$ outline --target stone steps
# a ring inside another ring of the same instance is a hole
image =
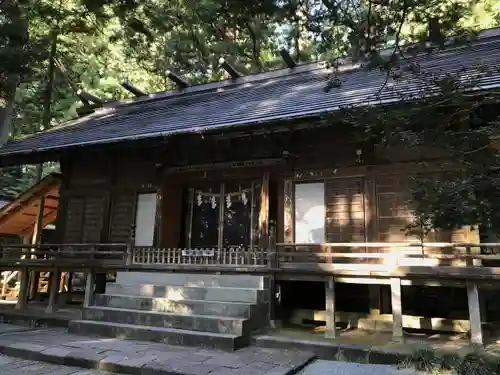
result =
[[[216,275],[174,274],[131,272],[118,272],[116,283],[107,284],[105,294],[95,295],[94,304],[84,309],[82,320],[71,321],[69,331],[73,333],[92,334],[129,339],[163,342],[172,345],[189,345],[226,350],[235,350],[251,343],[251,334],[261,330],[266,326],[268,319],[268,305],[269,291],[266,284],[267,278],[262,276]]]
[[[204,287],[217,287],[240,288],[257,289],[261,290],[265,289],[265,277],[248,275],[223,275],[187,274],[166,274],[151,272],[129,273],[118,272],[116,282],[119,284],[151,284],[167,286]]]
[[[149,297],[125,295],[102,294],[95,297],[95,305],[97,306],[135,310],[146,311],[170,313],[178,313],[198,315],[220,316],[227,317],[242,318],[249,319],[256,305],[247,303],[231,302],[222,303],[218,302],[201,300],[174,300],[166,298]]]
[[[76,320],[69,323],[68,330],[71,333],[102,336],[107,337],[118,337],[123,339],[153,341],[173,345],[192,346],[229,351],[233,351],[241,348],[249,344],[249,337],[244,337],[232,334],[222,333],[200,332],[196,331],[171,328],[134,325],[108,322],[102,322],[86,320]]]
[[[174,329],[191,330],[203,332],[218,333],[227,333],[239,335],[249,334],[250,325],[246,319],[217,316],[197,315],[159,312],[149,312],[136,310],[112,308],[108,307],[90,307],[83,310],[83,318],[88,320],[112,323],[117,323],[144,326],[174,328]]]
[[[256,304],[264,300],[265,290],[246,288],[222,287],[197,287],[175,286],[148,284],[123,284],[113,283],[106,286],[106,294],[115,295],[113,294],[140,296],[171,299],[176,300],[201,300],[226,303],[227,302],[238,302],[243,303]]]

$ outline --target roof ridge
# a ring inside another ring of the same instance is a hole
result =
[[[253,83],[266,80],[273,78],[284,77],[326,68],[328,64],[326,60],[303,63],[298,65],[294,68],[282,68],[264,72],[254,73],[234,79],[228,78],[228,79],[193,85],[181,90],[172,90],[154,93],[141,97],[132,98],[105,103],[103,107],[96,110],[95,113],[101,112],[107,108],[114,108],[157,100],[161,100],[173,97],[177,97],[192,93],[207,92],[222,88],[233,87],[248,83]],[[343,71],[360,68],[365,61],[354,62],[350,56],[343,56],[339,58],[339,68]],[[478,40],[500,37],[500,27],[485,29],[480,31],[475,39]],[[389,53],[395,50],[393,45],[382,49],[380,54]],[[405,49],[418,45],[418,43],[410,43],[401,47]],[[445,39],[452,42],[458,37],[456,36],[450,36]],[[458,48],[462,46],[450,46],[453,48]]]
[[[284,69],[264,74],[254,75],[244,80],[220,82],[199,86],[195,89],[186,90],[183,94],[157,95],[157,100],[136,101],[134,106],[108,106],[95,113],[69,121],[51,129],[8,143],[0,148],[0,163],[6,165],[19,155],[26,159],[33,154],[76,147],[167,136],[191,132],[211,131],[238,126],[251,126],[271,121],[313,116],[351,106],[361,106],[397,102],[401,100],[400,92],[414,93],[421,89],[421,82],[411,77],[401,86],[395,85],[393,90],[385,90],[382,98],[376,98],[381,85],[388,77],[377,69],[370,72],[364,70],[361,63],[340,65],[340,72],[350,75],[338,88],[329,92],[324,91],[326,81],[321,80],[320,73],[326,77],[328,71],[324,62],[301,65],[293,70],[293,75]],[[500,27],[471,43],[461,44],[439,51],[412,56],[423,60],[432,72],[441,74],[442,70],[459,71],[462,65],[474,69],[479,59],[483,64],[498,65],[500,61],[500,37]],[[500,74],[482,77],[479,83],[481,89],[500,87]],[[460,66],[455,62],[461,59]]]

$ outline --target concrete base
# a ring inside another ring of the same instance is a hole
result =
[[[464,333],[469,332],[470,325],[468,320],[436,318],[430,318],[417,316],[403,315],[403,328],[419,329],[455,333]],[[351,327],[369,331],[388,332],[392,332],[393,326],[392,314],[373,315],[358,313],[336,312],[336,322],[346,323]],[[293,312],[291,321],[296,324],[303,324],[304,320],[323,322],[326,321],[326,311],[298,309]]]
[[[117,284],[131,285],[148,284],[152,284],[160,286],[173,286],[196,287],[218,287],[241,288],[247,288],[263,290],[265,287],[265,277],[260,276],[244,275],[188,274],[167,273],[153,272],[117,272],[116,281]]]
[[[108,322],[83,320],[69,322],[68,333],[95,335],[126,340],[151,341],[171,345],[191,346],[228,351],[233,351],[249,345],[251,339],[246,336],[240,336],[235,334],[225,333],[197,332],[199,331],[172,328],[145,326],[134,324],[127,324]]]

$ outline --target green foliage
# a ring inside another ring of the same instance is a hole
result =
[[[497,375],[500,371],[500,359],[497,355],[481,350],[470,351],[462,355],[449,353],[440,353],[431,348],[419,348],[403,361],[401,366],[405,368],[412,368],[417,371],[429,374],[468,375]]]
[[[21,0],[2,2],[0,6],[0,101],[3,107],[15,95],[12,137],[17,138],[42,130],[43,98],[46,90],[50,41],[57,36],[57,59],[66,67],[68,78],[56,71],[50,118],[50,127],[76,116],[76,110],[82,104],[67,79],[77,86],[107,100],[122,99],[132,96],[118,85],[126,78],[145,91],[156,92],[175,88],[165,75],[166,70],[175,71],[194,84],[226,78],[228,74],[220,67],[219,58],[224,57],[245,73],[265,71],[283,66],[277,50],[284,46],[300,61],[328,58],[335,67],[339,57],[349,55],[355,60],[366,60],[368,68],[377,68],[387,72],[388,80],[397,80],[408,71],[423,81],[434,83],[445,97],[447,108],[462,108],[453,115],[453,125],[448,121],[430,124],[414,119],[427,118],[445,118],[449,113],[424,96],[405,98],[400,110],[388,112],[375,108],[358,109],[355,114],[346,110],[344,120],[357,127],[365,140],[388,146],[395,143],[416,146],[424,143],[445,148],[453,158],[466,166],[458,178],[442,184],[433,184],[434,180],[415,182],[414,196],[420,203],[416,209],[420,221],[431,227],[451,227],[472,223],[489,228],[500,228],[499,210],[491,200],[497,193],[497,156],[487,145],[497,119],[494,115],[485,121],[473,101],[460,94],[463,84],[459,84],[455,76],[435,77],[400,58],[400,45],[411,42],[422,43],[411,53],[426,50],[425,40],[443,48],[444,35],[461,34],[466,42],[471,36],[470,30],[499,25],[500,8],[496,1],[436,0],[360,0],[261,0],[248,2],[236,0],[114,0]],[[0,193],[16,194],[34,182],[34,167],[2,169]],[[324,89],[329,92],[342,84],[334,73]],[[457,132],[473,116],[480,124]],[[384,58],[379,49],[390,46],[395,52]],[[421,105],[408,107],[405,103],[417,100]]]
[[[415,222],[408,228],[421,227],[427,231],[434,229],[457,229],[467,225],[480,229],[482,235],[491,236],[500,234],[500,203],[499,199],[500,160],[496,147],[500,114],[500,93],[492,92],[472,95],[471,90],[476,88],[480,79],[498,71],[496,67],[457,67],[457,72],[438,75],[417,67],[409,68],[407,60],[392,60],[387,67],[387,83],[405,84],[407,79],[419,82],[422,88],[411,95],[401,96],[401,104],[391,106],[389,110],[381,106],[358,108],[354,111],[347,108],[343,114],[343,121],[359,130],[360,136],[365,141],[385,147],[403,147],[412,149],[416,158],[424,162],[440,157],[453,163],[457,173],[428,176],[415,176],[411,189],[415,211]],[[468,80],[458,79],[463,74],[470,76]]]

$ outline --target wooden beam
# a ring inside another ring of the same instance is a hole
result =
[[[47,225],[51,223],[56,220],[57,214],[57,210],[51,210],[45,215],[44,216],[43,220],[42,229]],[[29,224],[29,226],[24,228],[20,231],[20,235],[25,236],[23,235],[28,235],[33,232],[32,231],[33,226]]]
[[[283,195],[284,204],[283,219],[283,225],[284,229],[283,236],[284,243],[287,244],[293,243],[295,238],[294,229],[295,214],[293,206],[294,196],[294,183],[290,180],[285,180],[283,187],[284,188]]]
[[[482,323],[481,320],[481,306],[479,296],[479,289],[477,283],[473,281],[466,281],[467,289],[468,305],[470,325],[470,339],[472,344],[479,345],[483,345]]]
[[[180,90],[182,90],[190,86],[189,82],[184,79],[178,75],[170,71],[166,71],[166,77],[168,78],[175,83]]]
[[[282,48],[279,52],[283,60],[287,66],[288,68],[292,69],[296,67],[297,65],[297,63],[289,53],[286,49]]]
[[[265,172],[262,178],[261,196],[260,209],[258,221],[259,243],[262,248],[262,241],[269,235],[268,231],[269,225],[269,182],[270,176],[268,172]]]
[[[220,64],[225,71],[230,75],[233,80],[235,80],[238,78],[242,77],[242,74],[238,71],[236,69],[233,65],[228,62],[223,58],[220,58],[219,61]]]
[[[59,290],[59,286],[61,275],[60,269],[55,268],[50,274],[49,285],[49,299],[48,304],[46,310],[47,313],[51,313],[55,311],[56,310],[57,300]]]
[[[79,91],[78,89],[77,95],[80,96],[86,100],[86,101],[95,103],[97,105],[103,105],[105,102],[106,101],[98,97],[80,89]]]
[[[89,270],[86,275],[86,283],[84,300],[83,305],[84,308],[87,308],[93,304],[94,298],[95,275],[95,271]]]
[[[25,308],[27,304],[28,295],[29,283],[29,272],[28,268],[23,268],[21,271],[21,279],[18,297],[15,307],[16,310],[21,310]]]
[[[335,298],[335,281],[332,275],[325,283],[325,290],[326,312],[326,325],[325,338],[336,339],[336,320],[335,313],[336,315]]]
[[[403,340],[403,327],[402,304],[402,295],[401,278],[391,278],[391,303],[392,307],[393,327],[393,339],[398,340],[398,341]]]
[[[128,79],[124,81],[121,84],[122,87],[133,94],[137,97],[145,96],[149,94],[147,92],[143,91],[136,87],[130,82],[129,83]]]
[[[80,94],[80,90],[74,82],[70,79],[69,75],[66,70],[65,66],[56,58],[54,60],[56,70],[58,70],[60,74],[61,74],[73,91],[82,102],[84,106],[88,106],[90,104],[88,100]]]
[[[9,214],[20,211],[24,208],[31,205],[36,201],[39,200],[39,193],[45,191],[50,186],[55,183],[59,184],[59,180],[54,181],[54,177],[50,175],[43,179],[40,183],[40,185],[36,185],[23,194],[23,195],[11,204],[7,205],[4,209],[9,209],[3,215],[0,219],[0,226],[4,224],[9,218]],[[29,191],[32,189],[36,191]],[[27,194],[32,193],[29,195]]]

